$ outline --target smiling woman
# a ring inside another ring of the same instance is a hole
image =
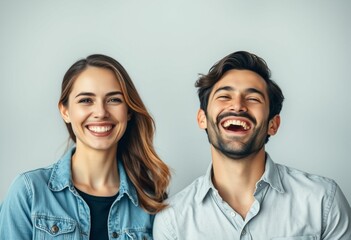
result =
[[[90,239],[127,238],[134,235],[134,239],[152,239],[152,229],[154,214],[166,207],[162,200],[167,198],[167,189],[170,178],[169,170],[156,153],[153,146],[154,124],[126,70],[116,60],[104,55],[92,55],[73,64],[66,73],[63,80],[61,95],[58,106],[62,117],[66,124],[70,137],[74,144],[60,160],[49,168],[42,168],[21,174],[14,182],[3,204],[0,219],[0,239],[49,239],[60,236],[65,239],[81,239],[86,236]]]
[[[126,129],[128,120],[130,119],[128,112],[128,107],[123,96],[120,84],[117,80],[113,71],[102,68],[89,66],[77,77],[69,95],[68,100],[65,104],[61,103],[59,105],[60,111],[63,118],[75,135],[76,143],[77,147],[85,150],[82,152],[88,152],[95,149],[103,149],[108,150],[107,153],[111,151],[113,154],[117,149],[117,144],[123,135]],[[84,159],[85,165],[88,160]],[[91,160],[95,163],[95,158]]]

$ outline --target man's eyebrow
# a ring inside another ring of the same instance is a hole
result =
[[[265,99],[266,99],[266,97],[264,93],[258,89],[256,88],[247,88],[246,90],[245,88],[245,93],[256,93],[260,95]],[[224,86],[222,87],[221,87],[215,90],[214,94],[213,95],[217,94],[218,92],[225,91],[233,91],[236,89],[230,86]]]
[[[221,91],[232,91],[235,89],[233,87],[229,86],[224,86],[222,87],[221,87],[215,90],[216,91],[212,94],[214,95]]]
[[[264,100],[265,98],[266,100],[266,98],[265,94],[261,91],[255,88],[249,88],[244,92],[249,93],[256,93],[262,96]]]
[[[74,97],[76,98],[80,96],[95,96],[95,94],[91,92],[82,92],[78,94]],[[114,92],[110,92],[106,94],[106,96],[121,95],[122,95],[124,94],[120,91],[112,91]]]

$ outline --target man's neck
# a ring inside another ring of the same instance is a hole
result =
[[[256,184],[263,175],[265,168],[265,151],[263,147],[260,151],[245,158],[241,159],[231,159],[219,153],[214,149],[212,149],[213,173],[212,180],[214,185],[223,199],[225,201],[238,213],[244,218],[249,210],[254,200],[254,193],[256,186]]]

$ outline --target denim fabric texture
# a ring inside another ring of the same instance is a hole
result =
[[[351,240],[351,211],[350,206],[337,184],[331,179],[307,173],[275,163],[271,159],[267,153],[265,172],[257,183],[254,195],[255,199],[249,211],[244,219],[222,199],[212,182],[212,164],[205,175],[199,178],[186,188],[169,199],[170,206],[156,215],[153,231],[154,240],[192,240],[196,239],[237,240],[317,240],[321,239],[328,240]]]
[[[57,163],[49,167],[26,172],[18,176],[11,185],[9,192],[2,205],[0,216],[0,240],[15,240],[38,239],[44,240],[47,239],[63,239],[67,240],[72,239],[89,239],[90,225],[90,211],[88,206],[76,190],[71,179],[71,157],[75,150],[73,146]],[[152,239],[152,227],[154,216],[147,213],[139,206],[138,198],[135,188],[127,176],[122,163],[118,162],[118,167],[120,179],[120,186],[119,193],[111,207],[107,221],[109,234],[109,238],[122,240],[141,239],[143,240]]]

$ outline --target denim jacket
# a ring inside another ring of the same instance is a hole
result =
[[[89,239],[90,227],[90,211],[88,206],[76,190],[73,184],[71,174],[71,157],[75,150],[74,146],[55,164],[47,168],[38,169],[24,173],[18,176],[12,184],[8,194],[1,206],[0,219],[0,239],[5,240],[48,239],[63,240]],[[138,198],[135,188],[127,176],[122,163],[118,162],[118,167],[120,179],[120,186],[119,193],[110,209],[108,220],[108,225],[109,239],[128,240],[136,239],[147,240],[152,239],[152,227],[154,216],[147,213],[139,206]]]

